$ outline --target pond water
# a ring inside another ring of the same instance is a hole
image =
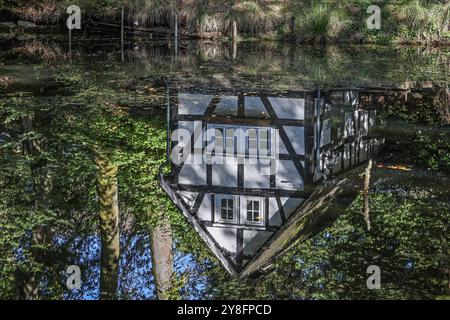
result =
[[[146,42],[128,39],[122,49],[116,39],[74,40],[70,49],[66,40],[41,37],[11,41],[2,40],[0,51],[0,298],[83,299],[111,298],[128,299],[156,299],[156,286],[165,287],[164,297],[195,299],[225,298],[312,299],[341,298],[434,299],[449,293],[450,154],[450,92],[449,87],[450,51],[441,48],[348,46],[315,47],[246,42],[233,45],[211,42],[181,42],[177,49],[163,41]],[[379,266],[382,276],[381,289],[371,290],[366,285],[368,266]],[[78,266],[81,273],[78,283],[67,271],[68,266]],[[167,289],[157,278],[172,279],[172,287]],[[173,153],[174,147],[187,140],[189,144]],[[215,145],[208,157],[204,155],[209,143]],[[173,276],[159,266],[172,265]]]

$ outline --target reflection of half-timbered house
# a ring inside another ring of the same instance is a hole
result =
[[[267,244],[283,232],[283,227],[312,192],[326,177],[338,174],[366,160],[378,147],[379,143],[370,137],[369,132],[375,121],[375,111],[358,110],[358,93],[354,91],[329,92],[311,91],[277,93],[223,92],[197,92],[186,88],[173,93],[168,116],[172,140],[172,156],[183,160],[178,164],[172,163],[172,172],[161,179],[163,187],[230,273],[239,274],[253,258],[265,250]],[[193,142],[182,150],[174,147],[187,142]],[[189,141],[182,134],[189,134]]]

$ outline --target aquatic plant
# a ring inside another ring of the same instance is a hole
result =
[[[170,24],[173,20],[173,15],[176,10],[175,2],[171,1],[159,0],[153,1],[137,0],[132,4],[133,12],[133,18],[135,22],[139,23],[139,25],[155,25]]]
[[[350,23],[350,22],[344,10],[340,9],[339,7],[335,8],[328,3],[321,2],[313,0],[310,4],[310,7],[304,10],[298,19],[299,31],[297,37],[301,42],[316,43],[325,43],[331,41],[337,40],[342,33],[346,30]]]
[[[226,13],[226,20],[229,24],[233,21],[237,21],[239,31],[246,34],[254,35],[267,33],[274,30],[281,22],[282,18],[279,6],[271,6],[267,4],[262,4],[258,1],[243,1],[234,4],[230,10]]]
[[[48,0],[44,1],[29,1],[24,5],[20,5],[20,2],[12,8],[12,12],[16,15],[22,19],[36,23],[41,24],[51,24],[57,22],[62,16],[64,12],[61,8],[61,3],[57,0]],[[2,6],[0,2],[0,8]]]
[[[450,3],[444,4],[429,4],[423,3],[423,1],[414,0],[405,5],[396,7],[397,14],[396,17],[396,21],[401,34],[399,38],[399,41],[409,38],[415,38],[418,42],[425,41],[434,41],[443,38],[448,31],[450,19]]]

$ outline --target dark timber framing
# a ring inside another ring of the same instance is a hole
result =
[[[247,196],[259,196],[262,194],[267,195],[273,197],[294,197],[303,198],[307,197],[312,193],[309,191],[287,190],[275,190],[268,188],[243,188],[227,187],[207,185],[207,186],[194,185],[182,184],[173,184],[169,184],[178,190],[183,191],[198,192],[218,194],[240,195]]]
[[[286,216],[281,198],[295,198],[305,200],[309,198],[315,189],[321,182],[314,182],[315,172],[324,172],[324,168],[320,167],[320,155],[326,151],[335,152],[341,156],[341,172],[349,171],[359,161],[360,149],[360,141],[370,139],[369,152],[374,149],[373,140],[370,136],[359,139],[358,134],[362,126],[361,121],[361,116],[353,114],[354,136],[341,140],[338,146],[320,146],[323,127],[322,117],[327,119],[331,113],[327,111],[322,112],[322,97],[324,102],[331,99],[326,93],[322,95],[321,89],[312,90],[277,92],[273,93],[265,91],[256,92],[228,91],[207,93],[191,89],[183,89],[183,92],[195,94],[209,94],[212,98],[203,115],[178,115],[178,90],[167,88],[171,95],[168,99],[168,134],[177,129],[179,121],[201,121],[203,133],[208,124],[214,124],[244,126],[267,127],[278,129],[280,139],[287,150],[287,154],[279,154],[279,159],[292,161],[296,169],[304,182],[304,190],[287,190],[277,189],[275,175],[270,175],[270,188],[246,188],[244,179],[245,175],[245,168],[244,164],[238,164],[237,175],[237,187],[231,187],[213,186],[212,175],[212,164],[206,164],[206,185],[179,184],[178,176],[183,166],[172,165],[172,171],[167,181],[162,174],[159,180],[164,189],[230,273],[236,275],[245,269],[248,261],[255,259],[277,238],[279,238],[295,215]],[[216,221],[216,194],[223,195],[246,196],[253,196],[262,198],[264,202],[264,225],[251,225],[243,223],[220,223]],[[279,119],[268,97],[282,97],[304,99],[304,119]],[[236,254],[227,251],[211,237],[207,231],[206,227],[233,227],[236,231]],[[244,256],[244,230],[257,230],[274,232],[268,240],[253,256]],[[298,155],[284,128],[286,126],[295,126],[304,127],[304,155]],[[247,96],[260,98],[267,112],[268,117],[246,117],[245,100]],[[222,96],[237,96],[237,116],[216,115],[215,112]],[[269,207],[271,198],[275,199],[277,208],[281,219],[281,226],[272,226],[269,222]],[[210,221],[200,221],[198,214],[199,209],[207,194],[210,194]],[[180,191],[196,192],[197,196],[190,208],[180,195]],[[350,147],[349,166],[348,170],[344,170],[344,155],[346,142]],[[342,102],[345,103],[344,94],[345,89],[341,89],[342,93]],[[297,209],[304,207],[302,202]],[[357,96],[360,104],[361,95]],[[172,149],[176,143],[171,142]],[[231,258],[236,258],[234,263]]]

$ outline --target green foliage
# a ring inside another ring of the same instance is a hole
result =
[[[0,162],[4,168],[0,174],[0,183],[2,191],[0,198],[0,271],[1,275],[0,288],[0,298],[15,298],[20,284],[18,272],[34,276],[42,286],[38,289],[40,298],[45,299],[60,297],[65,293],[61,271],[78,259],[73,250],[78,243],[77,238],[85,238],[97,233],[96,168],[93,159],[96,154],[106,155],[120,167],[119,173],[121,208],[126,215],[134,214],[136,233],[148,232],[152,215],[157,210],[169,212],[169,200],[163,194],[156,179],[159,165],[164,161],[165,139],[164,121],[157,117],[147,121],[135,119],[121,109],[116,101],[129,101],[128,96],[112,88],[104,78],[86,76],[91,73],[79,67],[66,66],[58,69],[56,75],[31,74],[37,78],[41,76],[57,88],[68,88],[74,93],[68,100],[65,90],[49,97],[34,96],[34,88],[26,86],[2,98],[0,110],[1,130],[9,133],[10,137],[6,143],[0,144]],[[47,242],[32,242],[33,232],[43,226],[51,230],[51,236]],[[28,143],[36,144],[39,152],[30,154],[23,150]],[[27,129],[22,126],[26,118],[33,125]]]
[[[140,23],[140,25],[157,25],[161,24],[172,25],[173,23],[173,15],[178,12],[177,2],[173,0],[158,0],[154,1],[144,0],[137,0],[133,2],[132,1],[131,6],[134,10],[134,19]]]
[[[331,40],[336,39],[340,36],[343,31],[345,31],[349,24],[349,21],[344,11],[332,7],[328,3],[312,1],[311,3],[311,7],[305,9],[299,19],[299,30],[300,28],[299,36],[300,40],[307,42],[318,43],[325,43]]]
[[[238,85],[261,85],[279,90],[288,89],[300,79],[308,79],[311,83],[334,84],[349,81],[370,85],[376,82],[398,82],[406,79],[440,79],[443,75],[439,54],[423,54],[417,50],[349,48],[331,46],[323,48],[289,48],[278,50],[273,47],[260,46],[230,63],[224,58],[219,65],[215,57],[180,56],[177,64],[144,60],[141,64],[118,66],[108,61],[97,69],[91,64],[49,65],[26,68],[18,64],[1,66],[3,74],[11,78],[12,85],[0,93],[0,130],[12,136],[0,145],[0,269],[0,298],[14,298],[18,285],[17,271],[35,274],[41,281],[40,294],[43,299],[59,298],[66,294],[60,273],[83,253],[93,249],[80,246],[78,242],[98,233],[94,155],[101,153],[118,165],[119,199],[125,237],[130,234],[145,235],[158,222],[156,214],[162,212],[170,218],[174,232],[177,252],[190,256],[189,264],[179,272],[172,297],[176,298],[178,291],[184,298],[269,298],[273,299],[308,298],[313,299],[336,298],[386,298],[392,299],[441,297],[440,260],[443,256],[439,239],[448,235],[449,217],[447,199],[428,190],[429,198],[418,198],[410,194],[394,194],[391,190],[404,190],[404,185],[389,184],[382,188],[377,184],[371,195],[371,217],[374,229],[370,234],[366,231],[361,213],[362,201],[359,197],[334,225],[304,243],[296,245],[293,250],[276,262],[275,271],[257,280],[237,280],[226,273],[196,233],[159,187],[157,177],[165,156],[165,120],[158,112],[164,93],[161,89],[139,87],[135,83],[152,75],[189,76],[190,81],[202,80],[211,75]],[[449,166],[449,145],[445,135],[422,132],[414,137],[420,140],[407,140],[405,149],[426,166],[445,173]],[[441,125],[438,111],[427,96],[428,103],[417,103],[413,109],[391,106],[395,114],[408,123]],[[370,291],[365,288],[366,266],[377,263],[382,269],[382,291]],[[48,225],[54,235],[51,242],[37,244],[32,242],[32,230]],[[37,141],[42,151],[37,154],[26,154],[23,147],[30,141]],[[155,112],[141,115],[132,108],[136,105],[147,108],[155,106]],[[123,298],[135,298],[135,294],[123,283]],[[29,116],[34,124],[28,131],[24,127],[23,122]],[[85,275],[91,286],[95,287],[95,275]],[[149,274],[142,277],[147,289],[152,280]],[[51,182],[52,188],[43,191],[44,181]],[[82,267],[86,269],[96,261],[84,261]],[[234,77],[239,71],[239,83]]]
[[[66,7],[72,5],[78,5],[85,12],[88,10],[95,10],[102,11],[106,9],[120,9],[121,7],[129,2],[128,0],[64,0],[62,1],[65,8]]]
[[[1,298],[15,299],[20,283],[20,274],[28,274],[40,279],[46,277],[46,288],[40,288],[40,298],[49,298],[61,296],[63,292],[61,272],[70,262],[72,255],[57,236],[48,238],[43,243],[32,240],[38,230],[43,228],[68,238],[75,237],[88,231],[92,224],[84,224],[84,230],[80,230],[79,221],[92,213],[93,203],[88,201],[95,192],[95,187],[92,183],[95,171],[94,167],[86,155],[57,137],[57,128],[44,125],[48,120],[48,103],[61,103],[56,100],[41,101],[32,97],[19,94],[2,100],[0,116],[5,131],[14,133],[8,141],[0,146],[0,162],[4,168],[0,174],[0,182],[2,191],[0,199],[0,245],[1,255],[0,270],[1,276],[0,286]],[[33,154],[26,151],[25,146],[33,141],[41,146],[46,146],[46,153]],[[24,130],[21,122],[28,118],[33,124],[32,131]]]
[[[434,171],[440,171],[450,173],[450,132],[428,132],[420,131],[414,138],[414,150],[416,151],[417,155],[415,162],[425,167]]]
[[[398,124],[396,121],[400,121],[401,131],[405,130],[404,135],[398,147],[404,160],[430,170],[450,173],[450,133],[448,129],[445,125],[449,123],[448,115],[442,108],[448,108],[448,89],[445,83],[439,92],[431,94],[427,93],[410,95],[408,103],[393,103],[384,114],[392,127],[396,128]],[[421,129],[411,126],[411,124],[421,125]]]
[[[426,208],[431,204],[425,199],[406,199],[391,193],[371,193],[370,200],[370,218],[374,227],[371,232],[367,232],[362,214],[363,201],[362,197],[358,197],[351,206],[333,225],[314,237],[300,244],[276,261],[275,270],[257,280],[238,281],[222,276],[212,278],[209,290],[218,298],[231,297],[273,299],[433,299],[441,294],[443,288],[440,284],[443,276],[439,270],[444,253],[441,244],[442,236],[448,241],[450,212],[448,205],[442,204],[430,211]],[[381,290],[368,290],[366,286],[367,275],[366,270],[369,265],[378,265],[381,270]]]
[[[261,5],[258,1],[244,1],[235,3],[233,7],[226,13],[226,20],[230,26],[232,21],[236,21],[240,32],[250,35],[263,35],[263,34],[273,30],[277,26],[279,22],[275,12],[269,8]]]
[[[173,14],[178,13],[180,26],[190,33],[221,32],[225,36],[229,34],[231,22],[236,19],[240,33],[246,36],[278,35],[281,39],[289,39],[288,35],[291,16],[296,18],[298,30],[296,37],[298,41],[309,42],[375,42],[379,44],[437,41],[448,42],[450,35],[448,28],[450,17],[450,3],[443,1],[398,0],[389,1],[351,0],[340,1],[334,0],[321,1],[311,0],[281,0],[277,1],[261,0],[230,1],[226,0],[215,1],[205,0],[190,2],[171,0],[82,0],[10,1],[0,0],[0,5],[11,10],[22,18],[41,23],[54,23],[61,20],[65,13],[63,9],[72,4],[79,5],[85,14],[99,18],[119,21],[119,10],[125,5],[134,20],[142,26],[164,25],[173,28]],[[369,30],[366,25],[367,14],[366,9],[374,3],[382,8],[382,30]]]
[[[417,0],[411,0],[401,6],[397,6],[396,10],[399,12],[396,16],[398,27],[401,34],[412,39],[416,38],[418,41],[425,40],[439,40],[447,32],[450,21],[450,4],[432,4]]]

